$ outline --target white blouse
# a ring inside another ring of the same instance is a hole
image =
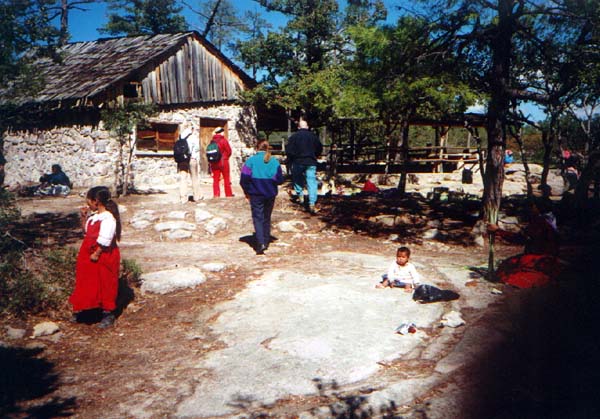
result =
[[[109,211],[105,211],[101,213],[95,213],[87,219],[86,224],[86,233],[87,231],[88,225],[94,224],[97,222],[101,222],[99,234],[97,241],[97,243],[101,245],[106,247],[110,246],[116,233],[116,221],[113,215]]]
[[[412,263],[408,262],[403,266],[398,265],[396,261],[393,261],[390,265],[388,269],[388,280],[391,282],[395,280],[398,280],[405,283],[409,283],[415,285],[419,284],[421,281],[421,277]]]

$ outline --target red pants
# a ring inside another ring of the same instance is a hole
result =
[[[222,175],[224,183],[224,188],[225,196],[229,197],[233,196],[230,177],[229,159],[222,159],[219,163],[211,164],[211,168],[213,179],[213,197],[220,197],[220,181]]]

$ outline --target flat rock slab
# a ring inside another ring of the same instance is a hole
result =
[[[292,395],[317,394],[316,380],[344,385],[359,382],[368,378],[380,369],[379,361],[390,361],[408,353],[424,341],[418,334],[405,336],[394,333],[396,327],[403,322],[415,322],[418,328],[436,326],[443,312],[442,304],[421,305],[412,301],[411,295],[398,289],[374,289],[373,265],[380,266],[382,260],[366,255],[360,259],[351,253],[336,252],[324,256],[353,261],[347,275],[318,276],[286,271],[269,271],[260,279],[252,282],[234,299],[221,304],[215,308],[215,312],[204,313],[200,321],[204,326],[206,319],[218,317],[212,326],[212,332],[228,347],[210,353],[196,366],[206,372],[193,395],[179,404],[176,415],[180,418],[198,418],[241,413],[244,408],[269,405],[282,398]]]
[[[141,289],[142,293],[148,292],[161,294],[165,294],[180,289],[191,288],[206,281],[206,277],[199,268],[192,267],[175,269],[159,271],[141,275],[142,284]]]

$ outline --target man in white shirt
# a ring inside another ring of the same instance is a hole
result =
[[[187,174],[189,173],[191,179],[193,195],[193,200],[198,201],[204,199],[200,193],[199,176],[200,148],[198,135],[193,126],[182,131],[181,138],[185,139],[187,142],[190,154],[190,159],[186,162],[178,163],[178,170],[180,190],[180,199],[182,203],[188,202],[188,186]]]

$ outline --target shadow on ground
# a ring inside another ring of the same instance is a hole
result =
[[[600,264],[597,259],[600,247],[596,241],[596,245],[565,256],[569,258],[562,279],[542,288],[523,290],[514,290],[513,300],[506,308],[510,312],[495,315],[508,315],[511,329],[502,331],[506,337],[501,344],[472,362],[462,374],[477,391],[463,394],[462,406],[468,407],[463,418],[524,419],[546,418],[551,419],[584,419],[600,417],[600,405],[597,398],[600,388],[600,307],[597,302],[600,291],[600,283],[596,280]],[[495,325],[492,317],[490,324]]]
[[[83,238],[78,214],[48,213],[50,214],[35,214],[28,217],[24,218],[11,229],[11,233],[14,237],[23,242],[29,247],[63,246],[75,243]]]
[[[411,243],[420,243],[425,232],[435,227],[438,231],[438,238],[447,243],[463,246],[473,244],[473,239],[470,233],[477,220],[480,207],[480,199],[470,195],[463,195],[447,201],[431,200],[425,198],[418,194],[407,194],[403,196],[384,196],[369,194],[358,194],[350,196],[327,196],[319,199],[320,210],[317,216],[331,226],[350,229],[356,232],[361,232],[373,237],[381,237],[397,234],[402,237],[404,242]],[[396,217],[392,225],[373,221],[378,216]]]
[[[74,398],[63,399],[54,397],[50,400],[32,407],[20,407],[28,402],[50,394],[57,389],[58,381],[58,376],[54,371],[54,364],[38,356],[42,349],[30,349],[6,347],[0,346],[0,396],[0,417],[7,418],[14,417],[41,418],[64,417],[71,416],[76,405]]]

